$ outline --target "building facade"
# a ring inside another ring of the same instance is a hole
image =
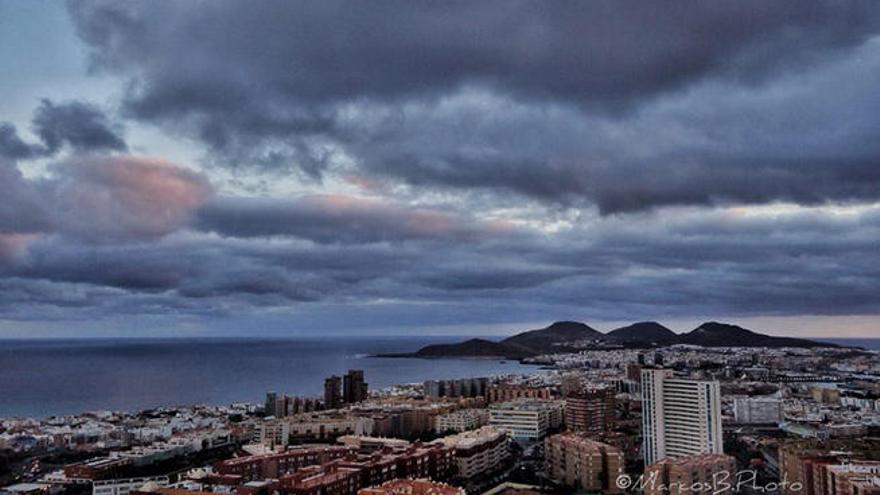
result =
[[[610,388],[594,388],[580,391],[569,395],[565,400],[565,424],[568,430],[598,435],[612,429],[615,422],[615,390]]]
[[[553,390],[548,387],[536,387],[524,385],[516,385],[503,384],[499,385],[493,385],[488,388],[487,397],[489,403],[507,402],[519,399],[541,399],[548,400],[553,398]]]
[[[489,384],[489,379],[485,377],[479,378],[470,378],[450,380],[429,380],[424,382],[423,386],[423,390],[425,397],[433,398],[446,397],[485,397]]]

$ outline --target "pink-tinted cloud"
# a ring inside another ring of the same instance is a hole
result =
[[[193,210],[203,204],[212,194],[212,187],[202,176],[163,160],[129,156],[97,157],[88,156],[72,159],[57,166],[58,180],[55,187],[57,226],[59,232],[95,241],[154,238],[169,234],[187,223]]]
[[[6,262],[15,260],[26,253],[27,243],[40,236],[36,234],[4,234],[0,233],[0,262]]]

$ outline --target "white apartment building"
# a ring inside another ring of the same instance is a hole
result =
[[[664,369],[643,369],[642,374],[642,415],[643,445],[645,464],[649,465],[666,458],[675,458],[704,453],[723,454],[723,443],[721,417],[720,384],[716,381],[693,380],[673,378],[672,370]]]
[[[290,426],[287,422],[279,420],[266,420],[259,422],[254,425],[254,439],[262,445],[271,446],[288,446],[290,435]]]
[[[337,443],[350,447],[362,453],[370,453],[387,449],[397,452],[405,450],[411,446],[411,442],[403,439],[382,437],[374,437],[358,435],[345,435],[337,438]]]
[[[557,428],[562,424],[564,401],[536,399],[520,399],[513,401],[495,404],[490,409],[490,425],[507,431],[514,440],[527,442],[542,440],[550,429]]]
[[[324,440],[331,439],[344,435],[371,435],[373,430],[373,422],[372,418],[350,416],[312,414],[282,419],[268,419],[254,423],[254,441],[269,446],[288,446],[291,437],[312,440]]]
[[[299,419],[288,420],[290,436],[320,440],[334,438],[342,435],[349,434],[368,436],[372,434],[373,428],[373,420],[367,417],[322,415],[315,415]]]
[[[738,397],[734,399],[734,409],[735,421],[739,423],[770,423],[777,424],[783,420],[783,405],[780,399],[773,397],[759,397],[755,398],[743,397]]]
[[[97,480],[93,482],[93,495],[128,495],[130,491],[138,489],[148,483],[153,483],[158,486],[163,487],[168,485],[170,479],[166,476],[156,476],[152,477],[142,477],[122,479]]]
[[[435,431],[440,433],[449,431],[462,432],[479,428],[487,424],[489,419],[489,412],[485,409],[465,409],[446,414],[437,416],[435,420]]]

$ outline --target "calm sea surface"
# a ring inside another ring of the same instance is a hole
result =
[[[459,337],[383,338],[346,338],[279,340],[194,339],[32,340],[0,340],[0,416],[24,416],[39,417],[62,414],[73,414],[95,409],[138,410],[162,405],[209,404],[227,404],[238,401],[262,402],[266,391],[316,396],[323,393],[323,379],[331,374],[341,374],[350,368],[363,369],[371,388],[436,378],[462,378],[497,374],[534,372],[537,368],[510,361],[467,359],[434,360],[368,357],[379,352],[408,352],[430,343],[458,341]]]

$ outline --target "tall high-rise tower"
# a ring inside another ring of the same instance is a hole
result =
[[[264,411],[267,416],[273,416],[276,414],[277,402],[277,393],[273,392],[267,392],[264,407]]]
[[[341,385],[342,381],[340,377],[336,375],[333,375],[325,379],[324,390],[324,405],[325,409],[337,409],[341,407],[342,403]]]
[[[666,458],[674,458],[703,453],[723,454],[723,443],[721,421],[720,387],[718,381],[706,381],[674,378],[671,369],[643,369],[642,374],[642,427],[645,464],[649,465]]]
[[[343,378],[343,402],[348,404],[360,402],[366,399],[368,390],[368,386],[364,379],[364,374],[363,370],[348,370],[348,372]]]

